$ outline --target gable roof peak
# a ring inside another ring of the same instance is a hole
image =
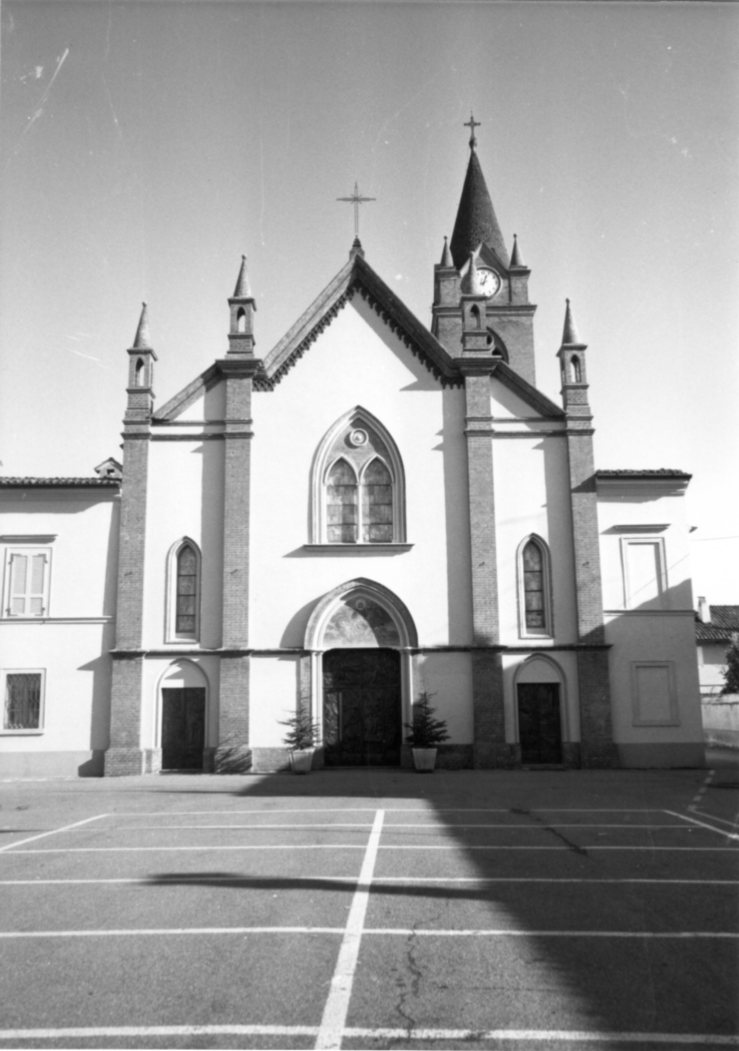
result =
[[[364,259],[365,255],[364,249],[357,234],[352,243],[349,253],[349,259],[351,260],[358,256]]]

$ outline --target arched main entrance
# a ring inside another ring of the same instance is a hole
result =
[[[310,619],[306,633],[306,646],[313,652],[316,671],[314,682],[315,708],[322,724],[324,756],[327,765],[396,765],[400,763],[404,714],[410,694],[410,648],[418,644],[415,629],[408,610],[397,597],[380,585],[363,578],[343,584],[321,600]]]

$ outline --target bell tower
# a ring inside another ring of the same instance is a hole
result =
[[[516,238],[510,257],[498,221],[477,154],[476,122],[472,116],[465,126],[470,127],[470,156],[450,243],[445,242],[441,262],[434,267],[434,300],[432,310],[432,331],[455,359],[461,353],[465,323],[463,297],[470,283],[472,259],[477,272],[477,284],[484,296],[484,329],[490,354],[502,357],[521,376],[534,386],[535,382],[533,319],[536,307],[528,301],[529,268],[523,263]]]

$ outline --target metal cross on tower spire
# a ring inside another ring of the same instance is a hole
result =
[[[470,120],[464,123],[464,127],[470,127],[470,136],[469,145],[471,149],[475,148],[477,141],[475,134],[475,128],[481,125],[481,122],[475,121],[472,113],[471,112]]]
[[[358,238],[359,218],[359,205],[366,202],[375,201],[377,198],[361,195],[359,192],[357,183],[355,181],[353,195],[345,197],[340,197],[335,200],[339,201],[353,203],[354,207],[354,230],[355,238]]]

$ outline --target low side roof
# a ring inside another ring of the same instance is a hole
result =
[[[716,605],[710,604],[710,623],[703,623],[696,613],[696,642],[701,643],[730,643],[733,635],[739,633],[739,605]]]

